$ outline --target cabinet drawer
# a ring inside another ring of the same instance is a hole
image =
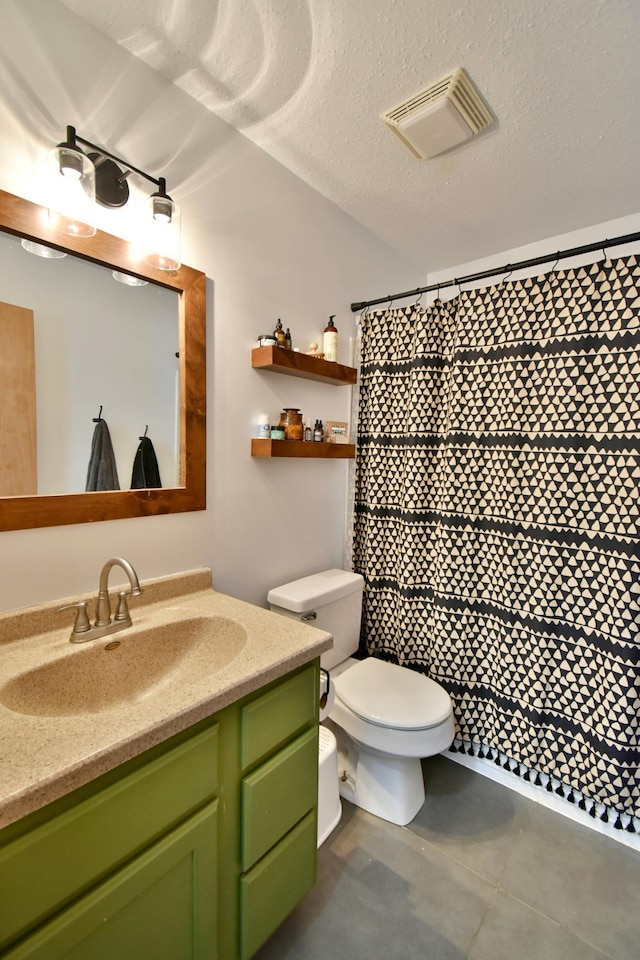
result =
[[[216,887],[217,801],[214,801],[131,862],[6,954],[6,960],[119,960],[212,960],[217,956],[216,931]]]
[[[317,805],[318,775],[318,728],[314,727],[299,737],[242,781],[242,866],[243,872],[254,864],[310,810]]]
[[[317,857],[315,812],[310,812],[295,828],[240,881],[240,920],[241,960],[248,960],[274,931],[297,904],[311,889],[315,883]]]
[[[319,682],[316,664],[312,664],[307,668],[244,707],[241,713],[241,765],[243,770],[271,752],[306,726],[318,719]]]
[[[217,727],[212,727],[116,782],[0,848],[0,949],[62,907],[134,855],[213,796],[217,788]]]

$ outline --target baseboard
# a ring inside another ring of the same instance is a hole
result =
[[[609,837],[633,849],[640,851],[640,835],[613,828],[612,823],[605,823],[597,818],[593,818],[585,811],[552,793],[524,781],[519,777],[488,760],[476,757],[470,757],[459,752],[452,753],[446,749],[441,755],[509,788],[522,795],[580,824]]]

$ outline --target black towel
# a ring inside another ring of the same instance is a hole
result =
[[[90,458],[87,475],[86,491],[103,491],[120,489],[115,458],[109,431],[106,421],[100,418],[96,424],[93,436]]]
[[[131,485],[131,489],[144,488],[142,489],[157,488],[162,487],[157,460],[153,445],[149,437],[143,436],[141,440],[135,456],[132,474]]]

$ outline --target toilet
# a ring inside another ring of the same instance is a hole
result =
[[[399,825],[405,825],[415,817],[426,799],[420,758],[434,755],[449,747],[454,737],[454,724],[451,698],[439,684],[419,673],[372,657],[352,659],[359,645],[362,599],[364,580],[359,574],[333,568],[271,589],[267,598],[272,611],[307,622],[332,634],[334,647],[321,656],[321,667],[330,674],[330,695],[321,718],[324,727],[336,736],[339,795],[378,817]],[[319,798],[319,819],[323,815],[321,792]]]

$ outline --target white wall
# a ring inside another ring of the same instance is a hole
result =
[[[46,151],[63,137],[67,125],[151,173],[167,176],[169,190],[182,207],[183,261],[208,273],[208,508],[206,512],[0,533],[0,610],[10,610],[52,599],[70,597],[96,588],[100,567],[109,556],[123,555],[133,563],[141,579],[206,565],[211,566],[218,589],[261,604],[270,585],[342,562],[347,466],[344,462],[263,461],[250,458],[250,440],[256,415],[264,410],[275,416],[282,405],[298,405],[309,418],[348,419],[348,390],[251,371],[249,354],[258,334],[271,330],[278,316],[291,328],[296,346],[317,340],[329,314],[335,314],[341,340],[340,360],[347,360],[348,340],[355,326],[348,304],[387,289],[404,289],[417,284],[414,272],[386,247],[244,138],[155,73],[52,0],[4,0],[0,50],[0,188],[39,202],[46,202],[42,172]],[[100,228],[125,235],[126,211],[101,211]]]
[[[603,250],[558,261],[558,269],[562,270],[603,259],[606,251],[607,258],[640,252],[640,242],[604,247],[605,240],[640,232],[640,212],[628,216],[596,224],[580,230],[555,236],[523,246],[505,251],[479,260],[453,265],[444,270],[429,273],[423,285],[431,285],[494,268],[552,254],[548,264],[508,273],[509,281],[546,273],[555,267],[554,251],[570,250],[583,245],[603,242]],[[498,282],[508,274],[504,273],[473,284],[462,284],[462,290],[477,288]],[[454,285],[441,290],[441,299],[446,300],[458,295],[458,286]],[[436,292],[428,294],[430,301],[436,297]],[[635,197],[630,199],[630,204],[638,202]]]

